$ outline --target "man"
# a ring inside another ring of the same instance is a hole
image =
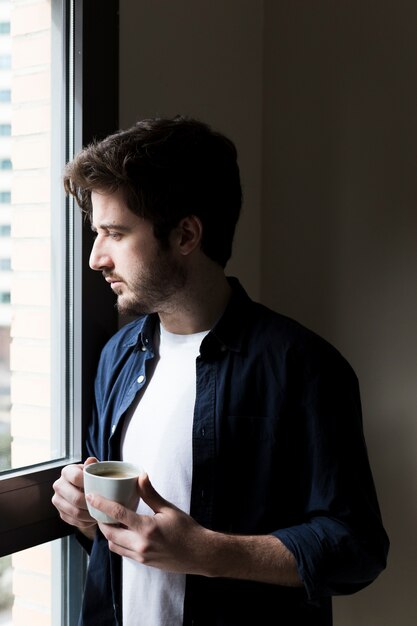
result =
[[[63,183],[89,217],[96,236],[89,265],[101,273],[117,296],[118,310],[138,317],[115,334],[102,351],[95,384],[95,405],[88,432],[86,461],[124,458],[142,465],[146,472],[139,480],[141,500],[136,512],[94,495],[91,504],[120,521],[118,526],[97,523],[89,516],[83,490],[82,465],[68,465],[55,485],[53,501],[63,519],[74,527],[90,558],[80,625],[159,626],[202,625],[210,626],[279,625],[330,626],[332,595],[354,593],[372,582],[385,567],[389,543],[382,523],[364,440],[357,378],[349,365],[333,346],[296,322],[253,302],[236,279],[226,277],[224,269],[231,254],[233,236],[241,205],[241,186],[235,146],[230,140],[194,119],[147,119],[86,148],[67,166]]]

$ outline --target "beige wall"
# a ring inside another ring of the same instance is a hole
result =
[[[245,189],[245,205],[238,231],[234,257],[229,267],[231,273],[241,273],[248,288],[255,297],[259,296],[260,274],[260,223],[259,218],[261,167],[262,89],[262,3],[251,0],[175,0],[163,0],[156,2],[152,0],[120,0],[120,49],[121,53],[120,72],[121,97],[120,102],[120,126],[125,127],[146,116],[186,114],[199,118],[234,138],[241,156],[240,163]]]
[[[201,117],[232,136],[238,146],[245,189],[245,209],[230,270],[240,276],[252,295],[284,313],[294,316],[333,342],[349,358],[361,381],[367,441],[385,522],[392,544],[388,568],[368,590],[335,601],[335,626],[414,626],[417,621],[417,542],[414,528],[417,523],[417,215],[416,211],[417,81],[417,6],[414,0],[357,1],[291,0],[162,0],[158,2],[121,0],[121,127],[147,115],[184,112]]]
[[[301,320],[336,344],[350,360],[361,381],[365,430],[384,519],[392,544],[388,568],[371,587],[352,597],[335,601],[336,626],[414,626],[417,622],[417,544],[415,528],[417,524],[417,155],[417,38],[415,32],[417,5],[413,0],[340,2],[300,0],[267,0],[265,16],[264,120],[265,128],[263,183],[261,294],[264,302]]]

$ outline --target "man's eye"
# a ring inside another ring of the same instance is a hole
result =
[[[119,240],[121,238],[121,234],[117,232],[110,232],[112,231],[108,232],[108,236],[113,239],[115,240]]]

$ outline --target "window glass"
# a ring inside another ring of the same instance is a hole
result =
[[[0,62],[0,228],[1,242],[0,283],[0,448],[6,451],[5,457],[11,470],[63,457],[65,453],[65,415],[62,409],[66,403],[65,351],[66,333],[70,319],[68,312],[69,298],[67,260],[70,245],[65,231],[66,223],[61,177],[65,156],[63,117],[64,86],[62,79],[62,37],[55,32],[63,26],[52,19],[53,5],[62,4],[57,1],[34,0],[30,2],[9,0],[0,3],[0,61],[9,58],[10,62]],[[54,190],[58,185],[60,190],[58,195]]]
[[[86,3],[69,0],[0,0],[0,55],[10,56],[10,64],[0,62],[0,90],[11,93],[10,102],[0,101],[0,294],[0,334],[0,510],[7,511],[0,526],[0,556],[13,554],[0,560],[0,604],[6,608],[0,619],[1,626],[58,626],[76,626],[78,619],[86,558],[78,543],[61,520],[51,501],[52,484],[65,464],[80,461],[83,442],[82,415],[87,416],[91,410],[93,377],[100,347],[116,326],[112,307],[101,306],[112,295],[103,283],[81,272],[81,266],[87,270],[91,233],[83,223],[79,209],[66,201],[62,186],[62,173],[65,162],[72,158],[72,146],[79,150],[84,143],[117,129],[118,0],[92,0]],[[17,560],[29,546],[44,546],[57,537],[64,537],[55,556],[48,557],[35,550],[36,560],[43,559],[50,564],[47,575],[52,587],[44,581],[36,599],[30,584],[24,586]],[[22,610],[41,598],[41,592],[53,598],[51,612],[44,608],[40,620]],[[95,26],[98,13],[100,17],[100,30]]]
[[[62,623],[60,618],[61,610],[61,540],[56,540],[51,542],[43,544],[0,558],[0,625],[5,626],[26,626],[38,624],[44,626],[55,626]]]
[[[0,54],[0,68],[3,69],[10,69],[11,67],[11,57],[9,54],[5,55],[4,54]]]
[[[69,104],[63,77],[69,75],[70,65],[64,54],[64,2],[59,0],[4,0],[0,4],[0,370],[0,468],[3,503],[8,495],[6,484],[35,469],[38,464],[63,458],[69,453],[66,435],[70,432],[67,355],[68,335],[71,329],[71,290],[72,242],[67,233],[69,227],[62,184],[62,169],[67,156],[66,149],[65,107]],[[5,626],[75,624],[63,618],[63,604],[68,595],[65,588],[70,559],[66,559],[64,547],[70,541],[65,538],[18,551],[0,558],[0,625]],[[11,500],[24,512],[25,504],[21,482]],[[1,537],[2,554],[15,550],[16,533],[5,528],[5,536],[14,538],[8,549]],[[44,522],[36,519],[34,524],[48,525],[48,510]],[[28,543],[36,543],[35,535],[28,538]]]

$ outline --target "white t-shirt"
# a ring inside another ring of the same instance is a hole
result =
[[[196,388],[196,360],[202,340],[208,331],[189,335],[180,335],[167,332],[161,325],[160,332],[159,360],[138,404],[131,417],[126,420],[122,437],[122,459],[139,464],[148,474],[151,482],[160,495],[188,514],[190,509],[192,470],[192,429]],[[168,572],[140,564],[131,559],[123,557],[123,626],[181,626],[183,621],[183,608],[185,585],[185,575]],[[153,515],[153,511],[141,500],[137,510],[141,514]]]

